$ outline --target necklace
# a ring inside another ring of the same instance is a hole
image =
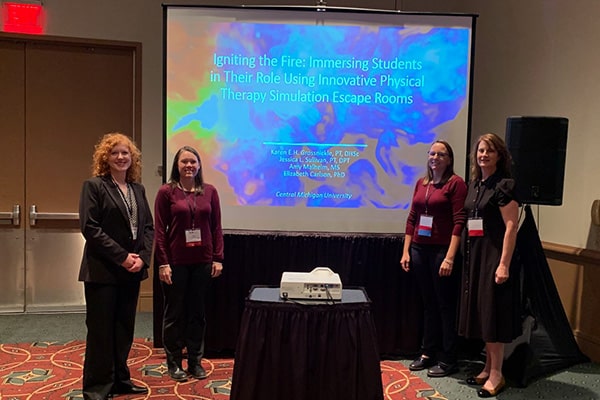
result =
[[[178,186],[182,191],[187,192],[195,192],[197,188],[193,187],[191,189],[187,189],[183,187],[183,186],[180,181],[178,184]]]

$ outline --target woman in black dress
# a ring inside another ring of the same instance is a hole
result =
[[[493,397],[504,388],[505,382],[502,372],[504,353],[504,344],[510,342],[521,334],[521,329],[518,273],[510,266],[515,247],[518,225],[518,205],[514,194],[515,182],[510,177],[511,157],[503,140],[495,134],[489,133],[478,138],[471,155],[471,178],[465,203],[468,219],[463,241],[464,246],[465,268],[463,272],[459,319],[459,334],[467,338],[481,339],[485,342],[486,358],[485,367],[478,375],[467,379],[467,383],[474,385],[482,385],[478,392],[479,397]]]

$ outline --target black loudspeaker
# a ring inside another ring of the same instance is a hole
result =
[[[505,141],[513,159],[513,176],[516,182],[516,188],[519,201],[524,204],[555,205],[562,205],[568,124],[568,119],[560,117],[518,116],[507,118]]]

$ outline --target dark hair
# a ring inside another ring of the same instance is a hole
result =
[[[493,133],[486,133],[478,138],[471,152],[470,158],[471,168],[471,180],[474,181],[480,180],[482,176],[481,168],[479,168],[477,161],[477,153],[480,142],[485,142],[498,153],[498,160],[496,166],[496,173],[499,173],[503,177],[507,178],[511,177],[511,170],[512,158],[503,139]]]
[[[444,172],[440,181],[440,184],[444,184],[449,181],[449,180],[454,174],[454,157],[453,150],[449,143],[443,140],[437,140],[432,143],[430,147],[437,143],[441,144],[445,147],[449,157],[450,161]],[[433,181],[433,173],[429,164],[429,159],[427,165],[427,176],[423,180],[424,185],[428,184]]]
[[[203,194],[204,184],[201,160],[200,156],[197,150],[190,146],[182,146],[176,153],[174,157],[169,182],[169,184],[173,187],[177,186],[180,182],[180,175],[178,165],[179,159],[182,152],[186,151],[194,154],[198,161],[199,165],[199,169],[197,174],[194,179],[195,180],[194,185],[195,192],[198,194]]]

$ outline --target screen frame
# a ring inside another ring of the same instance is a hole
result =
[[[396,10],[388,10],[346,7],[314,6],[280,6],[276,5],[262,6],[227,5],[206,5],[172,4],[164,3],[163,8],[163,50],[162,54],[163,68],[162,107],[163,113],[162,180],[163,184],[168,181],[172,159],[169,159],[168,148],[167,97],[167,28],[169,11],[176,9],[194,9],[223,10],[227,12],[258,13],[262,15],[268,11],[297,13],[299,20],[317,20],[321,17],[330,21],[339,16],[341,22],[348,22],[353,15],[361,16],[355,21],[362,22],[367,16],[374,19],[383,17],[389,19],[401,17],[424,18],[446,18],[450,21],[461,18],[469,21],[470,37],[468,87],[466,95],[467,106],[465,143],[463,148],[458,142],[452,144],[455,149],[461,148],[458,152],[464,154],[464,158],[455,158],[455,167],[459,171],[464,168],[459,175],[468,181],[469,177],[472,120],[473,90],[475,59],[475,46],[477,14],[463,13],[408,12]],[[375,232],[370,230],[358,231],[334,231],[301,229],[291,233],[345,234],[349,233],[364,234],[378,234],[387,235],[393,232]],[[289,232],[284,229],[241,229],[224,227],[224,231]],[[273,17],[260,19],[260,21],[273,21]],[[404,220],[402,224],[403,228],[398,233],[403,232]]]

